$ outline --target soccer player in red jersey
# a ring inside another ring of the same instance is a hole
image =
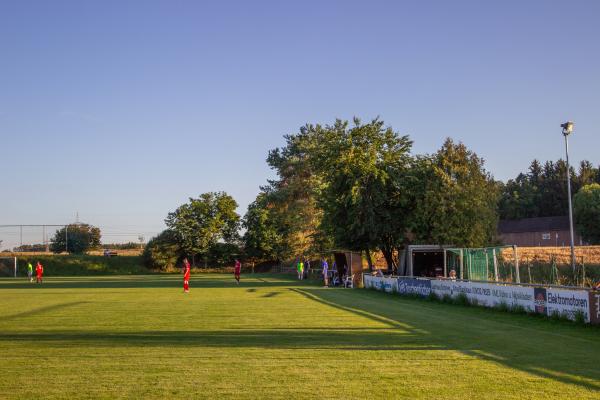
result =
[[[236,280],[238,285],[239,285],[240,281],[241,268],[241,264],[239,260],[236,259],[235,262],[234,272],[234,276]]]
[[[42,264],[38,261],[36,267],[36,278],[37,276],[36,282],[38,283],[42,283],[43,277],[43,268]]]
[[[190,264],[187,258],[185,258],[183,262],[184,264],[184,279],[183,284],[185,293],[189,292],[189,288],[190,270]]]

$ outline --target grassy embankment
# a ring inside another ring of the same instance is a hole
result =
[[[139,256],[123,256],[109,257],[90,255],[27,255],[23,256],[17,256],[18,264],[18,276],[26,276],[26,268],[27,262],[31,262],[34,268],[37,262],[41,262],[44,267],[44,276],[74,276],[97,275],[108,275],[117,274],[121,275],[140,274],[147,274],[152,272],[143,266]]]

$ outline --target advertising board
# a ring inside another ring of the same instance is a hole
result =
[[[525,286],[497,283],[484,283],[435,279],[421,279],[405,277],[395,278],[388,278],[374,277],[365,275],[365,286],[388,292],[397,292],[401,294],[417,294],[425,298],[432,292],[441,297],[448,296],[455,298],[462,293],[470,300],[482,306],[493,307],[503,303],[510,307],[520,306],[527,311],[551,316],[556,314],[574,320],[580,315],[588,322],[600,324],[600,292],[574,289]]]
[[[412,278],[400,277],[397,282],[398,288],[398,293],[403,294],[416,294],[425,297],[429,296],[431,292],[431,281],[427,279],[420,279]]]
[[[389,293],[397,291],[397,278],[381,277],[376,277],[368,275],[364,275],[364,282],[365,288],[373,288],[377,290],[384,291]]]
[[[589,291],[590,314],[590,322],[597,324],[600,324],[600,291]]]
[[[451,297],[455,297],[462,293],[466,295],[470,300],[474,300],[480,305],[491,307],[504,303],[510,306],[519,305],[530,311],[534,311],[533,299],[534,297],[533,288],[510,285],[456,281],[444,280],[432,280],[431,285],[433,292],[442,297],[447,294]]]
[[[586,322],[590,322],[590,297],[588,291],[582,290],[575,290],[552,288],[547,288],[546,291],[547,295],[546,298],[546,314],[550,316],[556,313],[560,315],[565,316],[572,320],[576,318],[576,313],[582,313]]]

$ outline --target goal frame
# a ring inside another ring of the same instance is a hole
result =
[[[7,260],[12,260],[13,264],[13,277],[16,278],[17,276],[17,265],[18,265],[17,261],[17,257],[15,256],[4,257],[0,256],[0,260],[6,259]]]

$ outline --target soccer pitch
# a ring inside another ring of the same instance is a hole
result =
[[[62,398],[228,398],[243,399],[346,398],[522,399],[526,398],[581,399],[600,399],[600,329],[486,310],[407,299],[366,290],[328,289],[274,275],[245,275],[240,286],[235,285],[231,275],[192,275],[190,294],[182,294],[181,277],[163,275],[60,278],[49,277],[41,287],[13,279],[0,279],[0,399]]]

